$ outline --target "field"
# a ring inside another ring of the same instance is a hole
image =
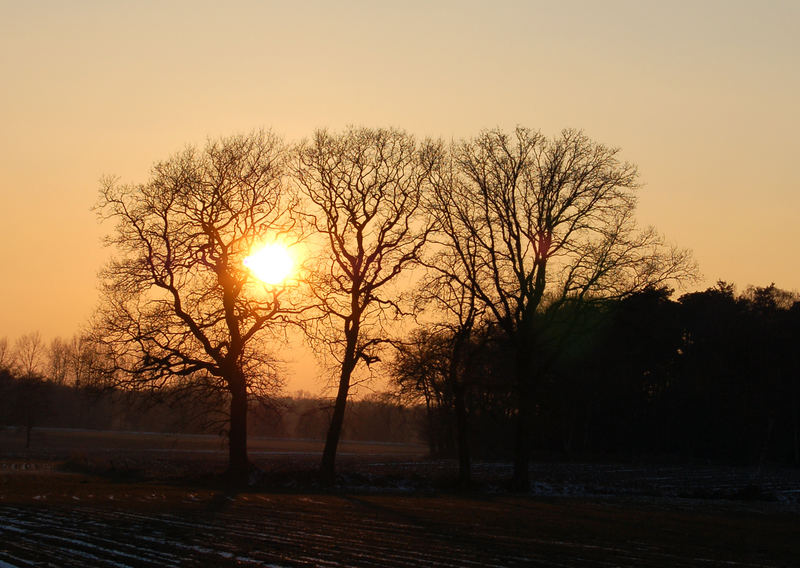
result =
[[[316,486],[312,473],[321,449],[319,441],[255,439],[251,445],[252,457],[263,473],[254,474],[251,487],[238,491],[226,490],[214,473],[224,468],[225,451],[216,437],[47,430],[34,431],[30,450],[24,450],[24,433],[0,430],[0,567],[17,566],[498,566],[800,566],[800,472],[791,469],[627,464],[550,463],[533,465],[534,486],[528,495],[506,492],[507,464],[476,464],[477,491],[460,494],[449,489],[455,471],[452,462],[425,460],[423,447],[386,444],[344,443],[338,485],[333,491]]]

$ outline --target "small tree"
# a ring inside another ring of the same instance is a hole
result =
[[[283,285],[265,286],[255,281],[242,262],[260,242],[296,238],[296,199],[283,182],[287,155],[278,137],[263,132],[209,142],[203,150],[189,148],[154,166],[150,180],[145,184],[123,185],[112,179],[103,180],[98,208],[102,218],[116,221],[116,228],[107,238],[107,244],[116,248],[117,256],[102,270],[103,300],[96,323],[96,337],[109,353],[117,382],[131,388],[179,387],[223,391],[230,396],[229,435],[229,473],[240,479],[248,470],[247,443],[248,394],[268,393],[280,384],[261,336],[284,322],[294,310]]]
[[[338,136],[319,130],[312,140],[301,144],[298,153],[297,178],[301,188],[310,201],[313,226],[324,240],[329,254],[321,260],[312,289],[321,314],[313,333],[330,350],[338,365],[338,389],[321,465],[321,473],[326,482],[334,481],[335,459],[353,374],[360,362],[372,363],[378,360],[376,349],[387,339],[385,322],[400,311],[395,284],[400,276],[417,263],[431,228],[421,206],[431,170],[439,155],[437,146],[426,144],[419,145],[409,134],[395,130],[350,129]]]
[[[6,337],[2,337],[0,340],[0,371],[7,371],[11,369],[13,359],[11,350],[9,347],[8,341]]]
[[[56,384],[62,385],[66,383],[72,358],[70,344],[57,336],[50,343],[47,349],[46,355],[47,359],[47,377]]]
[[[102,374],[104,366],[101,357],[102,345],[97,345],[90,334],[84,333],[74,335],[67,344],[67,382],[76,388],[91,387],[98,382],[102,383]]]
[[[18,369],[19,374],[23,376],[28,376],[41,375],[40,369],[45,352],[44,344],[38,331],[21,335],[15,343],[13,356],[13,360]]]
[[[476,324],[480,323],[484,310],[471,287],[462,285],[465,281],[464,266],[450,247],[442,247],[426,264],[429,271],[417,293],[417,298],[425,305],[431,306],[440,315],[440,321],[433,326],[438,333],[438,341],[444,347],[446,364],[445,379],[452,393],[455,416],[456,438],[459,466],[459,484],[463,489],[469,486],[471,479],[471,467],[470,446],[468,436],[468,415],[466,401],[469,379],[471,341]]]
[[[444,333],[436,333],[430,329],[421,328],[415,330],[401,343],[397,344],[397,351],[391,365],[390,370],[393,385],[398,398],[406,404],[415,405],[421,402],[425,405],[427,423],[424,428],[431,456],[444,455],[452,446],[453,430],[452,426],[453,390],[449,378],[452,352],[449,337]]]
[[[13,351],[9,354],[8,343],[4,337],[0,342],[0,371],[5,392],[1,393],[8,405],[4,412],[9,419],[26,428],[26,449],[30,448],[32,431],[38,420],[47,410],[47,397],[43,377],[39,371],[44,353],[43,343],[39,331],[21,335],[15,342]]]

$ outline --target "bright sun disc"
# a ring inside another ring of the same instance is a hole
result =
[[[244,259],[244,264],[257,278],[267,284],[276,285],[281,283],[288,277],[292,270],[293,266],[293,261],[286,247],[278,243],[265,245],[265,246],[255,251],[249,256]]]

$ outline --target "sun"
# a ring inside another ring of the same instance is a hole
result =
[[[294,266],[294,262],[287,247],[280,243],[271,243],[253,251],[250,256],[246,257],[243,262],[246,267],[253,273],[256,278],[267,284],[274,285],[280,284],[286,280],[291,273]]]

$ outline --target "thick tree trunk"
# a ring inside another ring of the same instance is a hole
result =
[[[530,481],[529,468],[531,456],[531,435],[529,402],[525,400],[528,396],[520,396],[516,426],[514,456],[512,486],[516,491],[528,491],[530,488]]]
[[[516,376],[518,400],[518,409],[515,430],[515,439],[512,487],[518,491],[529,491],[530,485],[529,464],[530,466],[532,440],[533,390],[533,379],[532,358],[530,353],[533,343],[523,339],[517,347],[516,362]]]
[[[427,429],[427,438],[429,449],[429,453],[432,457],[435,453],[435,446],[433,424],[433,420],[432,411],[428,397],[426,395],[426,407]]]
[[[472,318],[470,317],[455,334],[448,374],[449,381],[453,389],[456,424],[456,439],[459,465],[458,484],[463,490],[471,485],[471,463],[469,443],[468,420],[466,401],[465,369],[466,363],[463,359],[464,349],[469,340],[472,327]]]
[[[232,480],[237,483],[246,482],[249,469],[249,461],[247,451],[247,420],[248,402],[246,386],[243,375],[239,372],[237,377],[231,383],[230,426],[229,431],[229,474]]]
[[[337,450],[343,426],[343,422],[349,390],[351,373],[353,369],[350,364],[344,364],[341,373],[338,390],[333,413],[327,435],[320,469],[320,473],[323,483],[331,486],[335,480],[335,463]]]
[[[469,446],[467,415],[465,396],[465,386],[459,382],[454,385],[454,402],[456,417],[456,423],[459,467],[458,480],[459,487],[466,489],[470,486],[471,480],[471,462]]]
[[[335,482],[335,464],[337,449],[343,426],[344,417],[352,373],[355,369],[358,358],[357,349],[359,334],[359,325],[358,296],[352,298],[352,309],[353,317],[345,321],[344,333],[346,341],[334,411],[332,416],[327,435],[320,468],[320,475],[323,483],[331,485]]]

